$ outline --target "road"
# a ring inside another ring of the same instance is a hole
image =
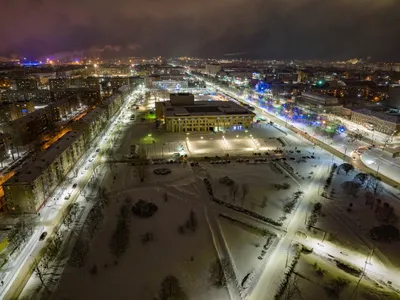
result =
[[[287,227],[287,233],[279,242],[275,250],[269,259],[269,262],[249,299],[253,300],[264,299],[273,299],[276,291],[284,276],[283,270],[287,268],[286,261],[288,252],[293,241],[296,237],[296,233],[300,228],[304,227],[305,221],[307,217],[307,213],[310,209],[312,200],[318,191],[318,186],[325,180],[328,169],[332,163],[328,160],[320,163],[315,175],[314,179],[304,192],[304,194]]]
[[[308,139],[322,147],[326,150],[341,158],[348,156],[348,162],[353,164],[362,171],[368,173],[377,173],[381,177],[382,181],[392,186],[398,186],[400,183],[400,166],[397,159],[391,158],[389,154],[378,149],[372,150],[365,150],[361,157],[351,152],[360,146],[370,146],[363,142],[359,141],[354,144],[348,141],[345,137],[341,139],[341,143],[338,143],[326,137],[318,136],[312,130],[312,128],[298,122],[292,123],[280,116],[268,112],[265,108],[259,107],[253,102],[238,96],[233,93],[211,83],[209,83],[212,87],[217,88],[234,99],[250,104],[257,109],[254,111],[262,114],[281,126],[282,129],[290,128],[290,130],[303,135],[303,137]],[[357,161],[351,161],[354,156]],[[307,132],[308,137],[303,133]],[[373,161],[374,165],[369,162]]]
[[[48,238],[60,224],[62,219],[64,210],[69,204],[85,197],[84,192],[87,184],[92,176],[96,176],[96,168],[104,159],[100,153],[112,146],[113,136],[119,124],[120,118],[128,107],[132,98],[131,96],[122,106],[118,113],[110,120],[106,128],[96,138],[91,144],[92,145],[87,151],[79,160],[68,174],[65,181],[55,190],[46,205],[41,208],[34,233],[29,241],[14,259],[10,260],[1,276],[4,283],[0,288],[0,299],[11,299],[22,290],[23,286],[29,278],[30,267],[32,262],[39,254],[42,248],[46,245],[45,241],[39,241],[40,234],[44,231],[48,232]],[[77,188],[72,187],[73,183],[77,183]],[[101,149],[98,153],[97,149]]]

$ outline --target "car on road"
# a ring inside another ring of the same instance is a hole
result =
[[[6,225],[2,227],[1,226],[0,230],[12,230],[13,228],[13,226],[11,225]]]
[[[100,153],[100,148],[96,149],[97,154],[99,151]]]
[[[39,240],[39,241],[43,241],[46,237],[47,236],[47,232],[45,231],[40,235]]]
[[[73,189],[77,187],[77,183],[74,183],[72,187]]]

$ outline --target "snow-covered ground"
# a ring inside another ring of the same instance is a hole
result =
[[[322,257],[313,253],[311,254],[303,254],[295,268],[295,272],[291,277],[291,283],[295,279],[297,290],[296,288],[292,299],[296,300],[309,299],[330,299],[335,298],[328,290],[334,286],[334,282],[339,279],[344,281],[343,289],[338,289],[337,299],[354,299],[367,300],[390,299],[394,300],[400,297],[387,287],[378,282],[365,277],[360,281],[358,286],[359,277],[351,275],[337,268],[335,262],[331,259]]]
[[[228,165],[210,165],[207,169],[212,178],[212,182],[215,192],[215,196],[222,200],[242,207],[277,221],[283,214],[282,210],[285,201],[289,199],[298,188],[291,178],[279,172],[271,163],[261,164],[251,164],[235,163]],[[228,175],[239,186],[239,190],[234,200],[232,193],[231,187],[220,182],[220,179]],[[273,184],[282,184],[287,182],[291,187],[286,190],[277,190]],[[243,185],[248,185],[248,194],[243,198]]]
[[[68,267],[62,277],[55,299],[126,299],[126,295],[130,293],[137,299],[153,299],[159,290],[162,279],[169,274],[177,277],[190,299],[230,299],[226,289],[217,289],[209,285],[208,280],[210,263],[218,257],[214,248],[211,234],[209,229],[196,185],[188,165],[167,166],[172,169],[172,173],[166,176],[154,175],[149,175],[144,184],[140,184],[138,179],[130,175],[128,170],[121,166],[114,171],[118,174],[124,174],[114,182],[112,170],[106,185],[109,192],[110,203],[104,212],[105,218],[98,234],[90,244],[91,249],[85,267],[81,269]],[[157,214],[148,219],[143,219],[132,216],[130,227],[130,242],[129,247],[115,265],[115,259],[110,253],[109,242],[117,221],[119,209],[128,198],[134,203],[140,199],[150,201],[158,206]],[[178,227],[186,222],[192,209],[196,213],[199,226],[195,232],[182,234],[178,232]],[[155,239],[143,245],[140,237],[147,232],[151,232]],[[89,269],[94,265],[98,266],[98,274],[94,275],[90,274]],[[124,166],[134,173],[135,166]],[[168,193],[168,201],[164,201],[164,193]]]
[[[388,244],[388,243],[377,242],[370,239],[368,234],[371,228],[384,224],[377,219],[375,208],[371,208],[371,206],[366,204],[365,189],[360,189],[356,196],[349,195],[343,188],[342,184],[347,181],[351,181],[358,172],[351,172],[347,176],[342,170],[339,175],[335,173],[332,188],[334,192],[330,199],[320,198],[322,202],[323,206],[322,210],[323,214],[318,220],[317,227],[328,232],[328,239],[334,242],[345,246],[362,254],[366,255],[371,252],[374,246],[376,255],[386,264],[390,261],[395,266],[400,267],[400,261],[397,249],[400,244],[397,242]],[[400,216],[400,199],[394,194],[388,191],[389,187],[382,183],[382,190],[377,197],[381,199],[382,203],[386,202],[392,206],[397,216]],[[352,206],[351,211],[347,211],[351,202]]]

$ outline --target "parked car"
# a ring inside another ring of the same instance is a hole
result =
[[[42,241],[46,238],[47,234],[47,232],[45,231],[40,235],[39,240]]]

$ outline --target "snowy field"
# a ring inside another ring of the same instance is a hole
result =
[[[321,198],[323,206],[322,213],[316,226],[317,227],[327,232],[327,240],[340,244],[363,255],[366,255],[371,252],[373,247],[376,254],[382,262],[386,264],[389,262],[395,266],[400,268],[400,258],[398,255],[398,250],[400,246],[400,242],[387,243],[374,241],[369,237],[369,232],[371,228],[385,224],[378,216],[377,210],[378,202],[372,207],[366,204],[366,189],[361,187],[355,196],[348,193],[350,192],[342,187],[345,182],[352,181],[357,172],[353,171],[346,175],[343,171],[338,174],[335,173],[332,186],[334,193],[328,196],[332,199]],[[391,191],[393,189],[381,183],[377,198],[381,200],[380,208],[385,202],[393,207],[395,215],[400,216],[400,200],[398,196]]]
[[[231,256],[232,262],[237,273],[238,280],[246,289],[254,283],[253,280],[258,278],[261,274],[262,270],[268,260],[267,258],[272,246],[272,245],[266,248],[263,246],[267,244],[268,237],[263,235],[258,231],[246,225],[221,217],[219,220],[224,240]],[[262,254],[263,252],[267,255]]]
[[[297,186],[292,179],[281,173],[271,163],[261,164],[244,164],[235,163],[230,165],[209,165],[206,171],[210,174],[216,197],[222,200],[245,208],[274,220],[278,220],[281,216],[284,203],[297,191]],[[220,179],[228,175],[238,186],[239,190],[236,196],[233,195],[232,187],[220,182]],[[285,190],[278,190],[273,185],[287,183],[291,186]],[[248,194],[243,195],[243,187],[248,185]]]
[[[110,172],[107,188],[110,194],[110,203],[106,208],[104,221],[96,237],[92,240],[87,261],[84,268],[67,267],[63,275],[55,299],[125,299],[129,293],[134,299],[152,299],[157,295],[161,282],[165,276],[170,275],[176,276],[190,299],[229,299],[227,289],[217,289],[208,285],[209,267],[210,263],[217,258],[209,228],[205,219],[203,206],[199,205],[198,192],[189,167],[185,165],[169,166],[172,170],[172,174],[165,176],[149,175],[142,187],[134,175],[134,167],[121,165]],[[158,206],[158,210],[153,217],[143,219],[132,215],[130,225],[130,240],[128,249],[116,263],[116,259],[110,254],[109,242],[117,221],[120,207],[125,203],[128,198],[132,204],[141,199],[152,202]],[[198,222],[198,229],[194,232],[180,233],[177,228],[187,221],[191,209],[195,212]],[[143,244],[142,236],[147,233],[153,234],[153,240]],[[95,264],[98,268],[97,274],[93,275],[89,271]],[[125,174],[117,177],[114,183],[113,174]],[[168,201],[164,200],[164,193],[168,193]]]
[[[380,299],[391,300],[399,299],[395,293],[385,286],[377,282],[365,277],[361,280],[358,286],[359,276],[351,275],[340,269],[338,269],[334,261],[317,255],[313,254],[302,254],[297,264],[295,270],[291,278],[289,286],[294,287],[294,295],[291,299],[295,300],[310,299],[348,299],[371,300],[376,300]]]

